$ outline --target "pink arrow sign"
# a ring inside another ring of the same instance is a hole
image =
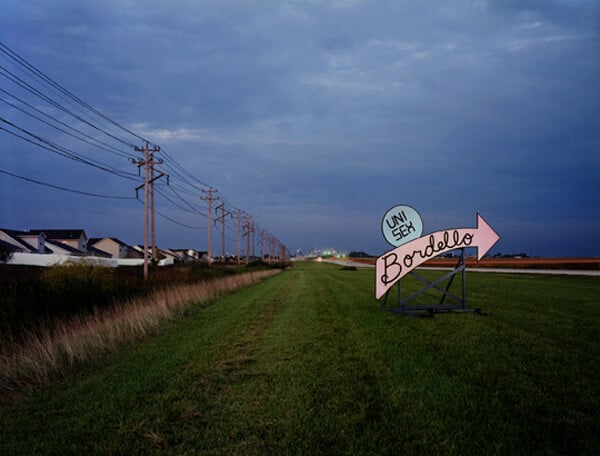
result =
[[[477,213],[477,228],[461,228],[438,231],[411,241],[384,254],[376,259],[376,299],[380,299],[394,284],[411,271],[433,257],[455,249],[466,247],[477,247],[478,253],[478,261],[484,256],[499,239],[499,235],[491,228],[481,216]]]

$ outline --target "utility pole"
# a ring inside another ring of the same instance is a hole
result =
[[[211,223],[212,215],[212,202],[221,199],[217,196],[213,196],[218,190],[211,188],[207,190],[202,189],[202,192],[207,194],[209,196],[201,197],[201,200],[207,201],[208,207],[208,250],[209,262],[212,258],[211,235],[212,221]]]
[[[226,216],[231,214],[231,212],[225,210],[225,204],[223,201],[221,204],[216,207],[216,213],[220,208],[221,214],[221,216],[216,219],[215,222],[221,220],[222,224],[222,255],[224,261],[226,259],[225,254],[226,256],[225,247],[225,220]]]
[[[271,242],[271,249],[272,253],[271,255],[273,259],[274,260],[275,260],[276,250],[276,243],[277,241],[275,237],[272,237]]]
[[[151,241],[152,255],[152,259],[155,260],[157,256],[156,253],[156,244],[155,221],[155,214],[154,210],[155,206],[155,202],[154,181],[153,183],[154,175],[154,154],[150,152],[149,156],[151,165],[150,166],[150,178],[148,182],[150,186],[149,190],[150,194],[151,221]]]
[[[253,258],[257,256],[255,254],[256,238],[255,234],[256,232],[256,227],[257,225],[253,222],[251,222],[251,229],[252,239],[251,243],[252,247],[252,256]]]
[[[157,253],[156,238],[155,209],[155,199],[154,182],[161,177],[166,176],[167,180],[167,185],[169,185],[169,175],[165,173],[161,172],[155,176],[154,171],[154,164],[162,164],[164,160],[160,159],[157,161],[154,160],[154,154],[150,152],[150,178],[149,182],[150,186],[151,208],[151,226],[152,248],[152,257],[155,261],[158,257]]]
[[[246,264],[249,264],[250,260],[250,236],[252,223],[251,218],[250,216],[246,216],[245,220],[246,238]]]
[[[237,264],[240,265],[240,257],[241,253],[240,249],[241,233],[241,210],[238,209],[237,212],[238,228],[237,235],[238,233],[237,240]]]
[[[150,153],[156,152],[160,152],[160,147],[157,146],[149,150],[149,143],[146,141],[145,147],[140,148],[134,146],[134,150],[140,152],[144,152],[144,160],[138,160],[132,159],[132,163],[138,165],[139,170],[143,165],[145,169],[144,183],[136,188],[136,197],[139,189],[144,188],[144,264],[143,268],[144,280],[148,280],[148,213],[149,211],[148,202],[150,178],[150,168],[154,165],[153,154],[151,159]],[[152,182],[153,182],[156,178],[152,178]],[[157,178],[162,177],[163,173]],[[154,214],[154,206],[152,208]]]
[[[262,230],[261,231],[261,259],[264,263],[265,258],[264,253],[265,234],[265,233],[264,229]]]

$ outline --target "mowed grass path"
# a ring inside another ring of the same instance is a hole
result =
[[[430,319],[412,319],[381,311],[373,296],[373,270],[344,271],[339,266],[303,262],[275,277],[221,299],[209,307],[193,310],[187,319],[170,325],[159,335],[124,347],[122,351],[85,367],[15,405],[0,405],[0,454],[403,454],[599,454],[600,358],[600,280],[591,278],[476,273],[468,275],[468,298],[471,307],[480,307],[494,315],[440,315]]]

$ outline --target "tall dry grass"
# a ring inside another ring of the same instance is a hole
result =
[[[0,397],[10,398],[29,386],[49,381],[53,375],[105,353],[116,350],[126,342],[144,337],[160,330],[161,325],[182,315],[185,310],[194,304],[206,302],[224,293],[253,284],[262,279],[280,272],[279,270],[264,270],[220,278],[205,282],[179,285],[159,290],[147,297],[134,299],[90,315],[74,317],[49,327],[29,331],[22,341],[0,341]]]

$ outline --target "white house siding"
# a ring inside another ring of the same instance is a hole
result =
[[[121,258],[117,260],[119,266],[138,266],[143,265],[144,261],[143,259],[131,258]],[[174,264],[173,259],[171,258],[166,258],[159,261],[158,264],[160,266],[165,266]]]
[[[43,255],[30,253],[22,253],[14,252],[8,262],[8,264],[20,265],[43,266],[48,266],[61,265],[69,263],[82,263],[96,266],[113,267],[117,267],[118,263],[116,259],[111,259],[95,257],[76,257],[67,255],[55,254],[47,254]]]

